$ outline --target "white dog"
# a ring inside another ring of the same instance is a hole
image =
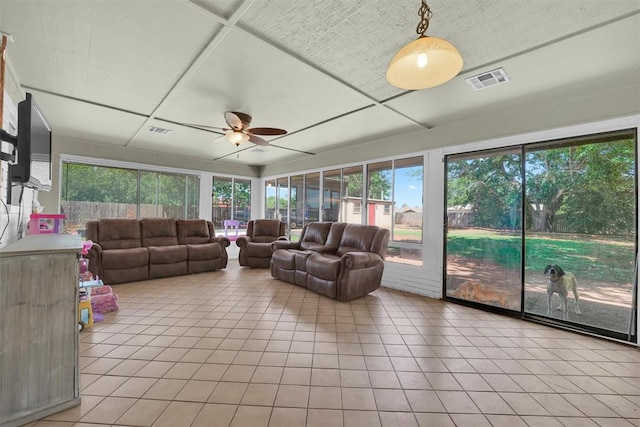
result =
[[[544,275],[548,275],[547,296],[548,308],[547,315],[551,316],[551,304],[552,294],[557,293],[561,299],[561,304],[557,309],[562,310],[564,320],[568,319],[567,298],[569,290],[573,292],[574,300],[574,308],[577,315],[581,314],[578,303],[579,299],[578,290],[578,284],[574,274],[569,272],[565,273],[561,267],[557,265],[547,265],[544,271]]]

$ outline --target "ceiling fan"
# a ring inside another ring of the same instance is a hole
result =
[[[225,139],[235,144],[237,148],[241,143],[248,141],[257,145],[266,146],[270,145],[267,141],[257,135],[269,136],[284,135],[288,132],[283,129],[267,127],[259,127],[249,128],[252,117],[245,113],[228,111],[223,114],[228,127],[219,127],[204,125],[192,125],[192,126],[209,129],[220,130],[224,132],[222,136],[216,139],[214,142]]]

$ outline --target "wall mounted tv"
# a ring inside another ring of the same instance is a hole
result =
[[[52,182],[51,177],[51,127],[32,95],[27,92],[26,99],[18,104],[17,162],[10,166],[9,172],[11,181],[27,187],[42,191],[50,191]]]

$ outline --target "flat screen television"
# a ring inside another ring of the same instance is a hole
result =
[[[26,99],[18,104],[17,162],[9,167],[10,178],[13,183],[19,183],[24,186],[42,191],[50,191],[52,182],[51,175],[51,127],[32,95],[27,92]]]

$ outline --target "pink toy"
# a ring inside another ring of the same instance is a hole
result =
[[[93,312],[102,314],[119,310],[117,295],[113,293],[112,288],[108,285],[104,285],[97,287],[91,288],[91,304]]]
[[[93,244],[92,240],[87,240],[82,242],[82,252],[80,252],[84,255],[86,255],[93,245]]]

